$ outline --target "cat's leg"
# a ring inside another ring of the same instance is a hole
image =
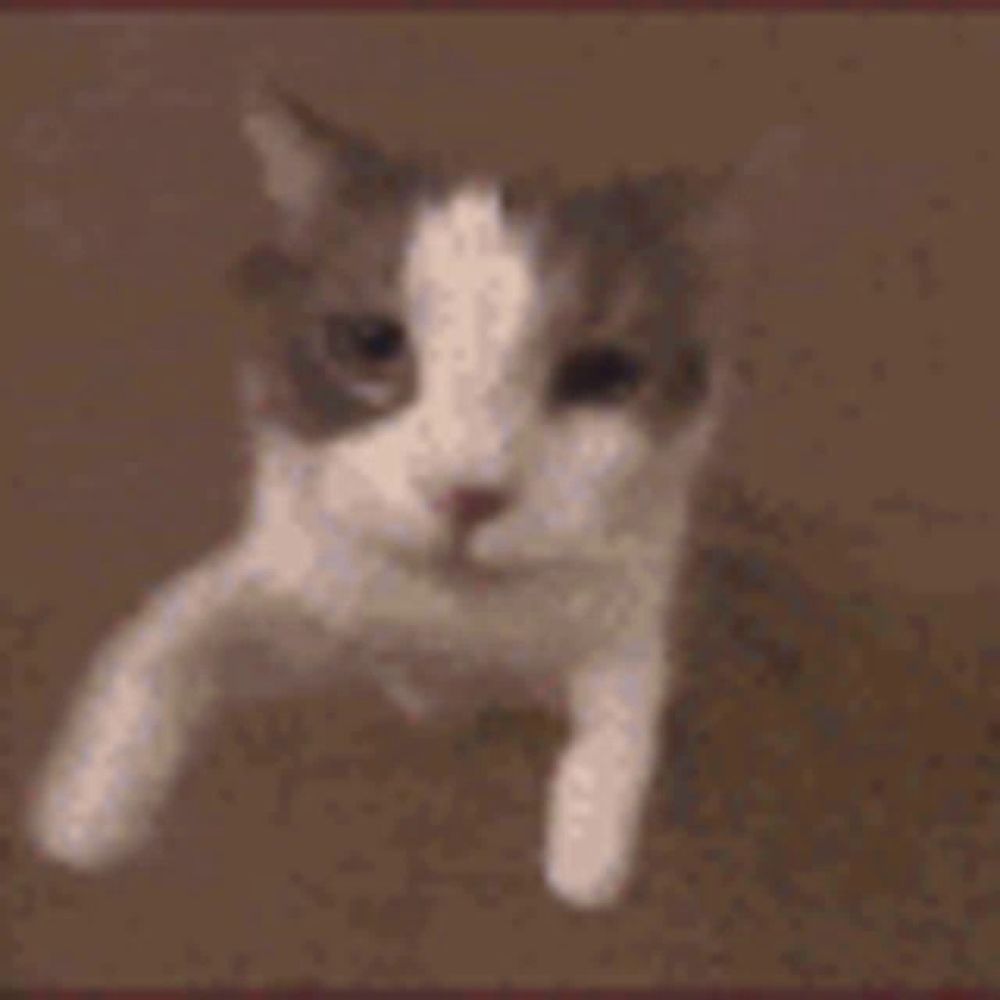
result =
[[[638,830],[651,780],[658,762],[660,724],[667,678],[664,645],[660,631],[652,625],[622,638],[576,670],[568,678],[571,736],[558,761],[551,788],[546,832],[545,873],[549,888],[567,903],[580,908],[595,908],[615,902],[625,889],[635,853]]]
[[[165,583],[97,650],[65,726],[33,792],[29,807],[30,832],[38,848],[55,860],[80,869],[95,869],[130,853],[145,841],[178,773],[220,694],[217,667],[227,642],[237,638],[263,596],[260,581],[238,547],[217,554]]]

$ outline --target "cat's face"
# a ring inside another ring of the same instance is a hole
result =
[[[261,158],[266,190],[281,212],[282,232],[277,245],[246,258],[244,280],[267,299],[270,323],[256,367],[257,400],[274,433],[260,435],[261,447],[281,449],[285,481],[273,488],[292,489],[336,530],[348,530],[402,557],[420,560],[460,557],[498,569],[598,554],[622,539],[643,535],[684,491],[707,446],[713,417],[710,357],[695,331],[700,284],[693,249],[685,243],[684,224],[692,193],[679,179],[622,183],[583,193],[546,193],[522,184],[449,177],[393,162],[291,101],[271,95],[249,110],[245,128]]]

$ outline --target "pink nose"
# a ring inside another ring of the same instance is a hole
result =
[[[463,528],[472,528],[496,517],[508,507],[511,501],[511,494],[502,488],[486,486],[462,485],[453,488],[440,495],[435,504],[436,508]]]

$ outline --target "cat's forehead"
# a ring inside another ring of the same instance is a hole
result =
[[[480,299],[496,307],[504,295],[509,296],[513,307],[521,306],[538,280],[533,241],[525,220],[516,220],[506,209],[500,186],[491,182],[471,181],[451,191],[445,198],[417,206],[404,251],[403,286],[420,300],[440,295],[440,307],[462,305],[454,290],[464,288],[468,300]]]
[[[506,209],[501,188],[494,183],[474,181],[452,190],[446,198],[417,207],[403,250],[400,275],[401,294],[406,316],[424,352],[470,361],[469,378],[479,369],[498,366],[544,330],[545,300],[552,295],[551,282],[541,267],[536,236],[527,220],[514,218]]]
[[[468,338],[507,326],[505,341],[511,351],[536,339],[554,341],[594,337],[638,339],[653,326],[640,319],[671,305],[663,298],[684,299],[684,254],[679,242],[672,260],[664,261],[661,240],[655,248],[649,234],[656,221],[642,218],[640,209],[623,198],[566,198],[546,188],[524,188],[516,181],[475,177],[419,184],[366,204],[337,206],[324,230],[315,281],[320,297],[343,308],[365,305],[393,312],[430,338],[438,328],[462,329]]]

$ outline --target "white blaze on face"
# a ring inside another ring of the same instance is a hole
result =
[[[530,366],[525,366],[526,346],[542,322],[542,289],[529,232],[511,226],[496,188],[469,185],[441,204],[427,206],[418,214],[404,260],[403,290],[412,337],[420,361],[422,419],[435,444],[453,450],[454,461],[472,461],[468,476],[503,476],[504,453],[537,395],[530,382]]]

